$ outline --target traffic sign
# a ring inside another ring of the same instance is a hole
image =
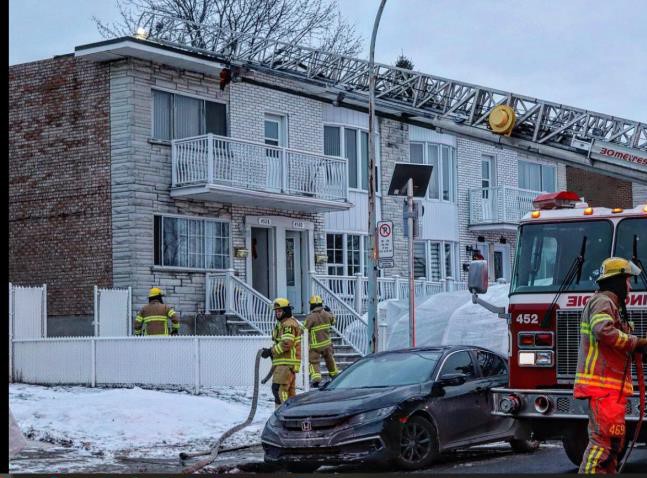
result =
[[[381,263],[381,259],[392,259],[394,255],[393,236],[393,221],[381,221],[377,223],[378,241],[378,258]]]
[[[391,257],[386,259],[378,259],[378,267],[381,269],[389,268],[393,268],[394,266],[394,261]]]

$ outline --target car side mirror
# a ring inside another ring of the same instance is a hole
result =
[[[439,381],[441,385],[446,386],[458,386],[464,384],[466,380],[467,375],[462,373],[448,373],[440,376]]]
[[[470,262],[468,276],[468,288],[471,293],[484,294],[488,291],[488,266],[486,260],[474,260]]]

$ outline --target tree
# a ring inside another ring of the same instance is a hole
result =
[[[395,65],[397,67],[405,69],[412,70],[414,69],[414,65],[410,59],[408,58],[402,53],[397,59]]]
[[[224,39],[222,34],[223,30],[281,41],[290,44],[299,44],[323,49],[344,55],[355,56],[362,50],[362,40],[354,26],[343,19],[336,0],[116,0],[122,17],[118,22],[106,23],[93,17],[100,33],[107,38],[133,35],[140,28],[145,28],[155,38],[182,43],[211,51],[222,47]],[[238,41],[233,33],[229,33],[228,42],[233,45]],[[161,16],[173,17],[178,20],[170,21]],[[207,25],[206,29],[195,24]],[[212,27],[220,29],[218,34]]]

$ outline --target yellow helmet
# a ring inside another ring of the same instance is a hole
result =
[[[290,307],[290,303],[288,299],[284,298],[276,298],[273,303],[273,310],[276,310],[281,309],[286,307]]]
[[[159,296],[163,296],[165,295],[162,289],[161,289],[157,287],[154,287],[149,290],[148,298],[151,298]]]
[[[639,275],[641,271],[634,263],[624,258],[618,257],[611,257],[604,260],[601,267],[601,274],[596,280],[597,282],[612,277],[620,275],[633,275],[631,276]]]
[[[321,296],[317,295],[312,295],[309,300],[309,304],[312,305],[321,305],[323,304],[323,300]]]

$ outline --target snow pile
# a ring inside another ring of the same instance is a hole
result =
[[[204,395],[198,396],[183,392],[170,392],[137,388],[127,389],[95,389],[77,386],[63,387],[47,387],[12,383],[10,387],[10,404],[23,433],[29,438],[108,454],[152,456],[207,448],[226,430],[245,420],[248,414],[252,396],[251,389],[226,388],[213,390]],[[228,447],[258,442],[264,424],[274,409],[270,391],[263,388],[254,421],[249,427],[231,437],[223,446]]]
[[[508,349],[507,326],[506,321],[479,305],[471,303],[471,296],[468,290],[435,294],[416,305],[416,346],[455,344],[482,346],[507,355]],[[379,305],[388,325],[387,348],[391,350],[408,347],[409,341],[408,301],[387,301]],[[508,306],[509,284],[498,284],[489,288],[487,293],[479,297],[497,306]]]
[[[17,424],[14,418],[13,414],[10,409],[9,414],[10,421],[9,422],[9,454],[10,458],[18,454],[26,445],[26,441]]]

